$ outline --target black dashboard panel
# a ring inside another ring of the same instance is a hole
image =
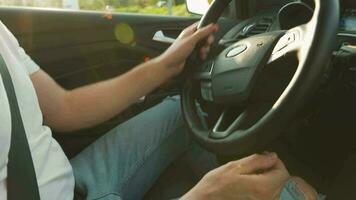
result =
[[[356,1],[354,0],[340,0],[341,8],[340,30],[342,32],[349,32],[356,33]]]
[[[281,8],[289,3],[294,2],[300,2],[304,3],[310,7],[310,8],[314,9],[314,0],[250,0],[250,2],[254,8],[255,9],[252,13],[255,15],[258,14],[271,12],[272,13],[278,12]],[[356,31],[356,0],[340,0],[340,6],[342,15],[341,16],[340,27],[340,31],[349,31],[353,32]],[[294,17],[287,17],[290,18],[296,18],[294,14],[293,13]]]
[[[307,4],[300,2],[291,2],[293,3],[289,3],[281,8],[278,13],[278,19],[279,25],[282,30],[287,30],[292,28],[306,23],[310,21],[313,15],[313,9]]]
[[[356,15],[354,16],[343,16],[340,21],[340,27],[339,27],[341,32],[349,32],[356,33]]]
[[[288,3],[296,1],[297,0],[270,0],[266,1],[264,0],[260,0],[256,2],[256,11],[259,12],[269,10],[281,9],[280,8]]]
[[[227,33],[225,35],[220,42],[219,44],[228,45],[245,38],[248,37],[266,32],[280,30],[287,30],[296,26],[306,23],[307,19],[311,17],[311,13],[314,7],[313,0],[249,0],[250,4],[255,5],[255,10],[251,11],[251,18],[248,19],[239,23]],[[356,38],[356,0],[340,0],[341,8],[340,24],[338,38],[344,41],[352,41]],[[295,2],[303,3],[312,10],[305,9],[304,11],[292,9],[286,9],[281,17],[281,8],[292,2]],[[349,43],[355,44],[354,41]]]
[[[250,0],[250,2],[254,4],[256,9],[256,11],[262,11],[279,9],[280,8],[288,3],[293,2],[302,2],[307,4],[311,7],[314,8],[314,0]],[[341,8],[344,9],[356,8],[356,1],[354,0],[339,0],[341,5]]]
[[[341,7],[344,9],[356,8],[356,1],[354,0],[340,0]]]
[[[275,11],[275,12],[279,10],[280,8],[289,3],[292,2],[299,1],[297,0],[249,0],[250,8],[253,9],[249,11],[253,15],[262,13],[267,12]]]

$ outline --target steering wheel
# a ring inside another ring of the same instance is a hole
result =
[[[181,101],[184,118],[194,139],[209,150],[221,155],[231,156],[236,155],[244,155],[260,151],[278,137],[282,131],[291,121],[318,87],[327,67],[327,62],[330,58],[333,49],[339,22],[339,0],[315,0],[315,9],[312,19],[306,24],[298,26],[289,30],[279,31],[274,31],[246,38],[227,47],[212,59],[204,63],[201,68],[188,76],[183,84]],[[202,18],[198,26],[200,28],[217,21],[231,0],[215,0],[208,11]],[[271,69],[274,62],[279,62],[278,67],[287,70],[291,68],[292,59],[296,60],[296,67],[281,89],[282,83],[275,84],[276,80],[285,79],[281,72]],[[218,107],[220,111],[216,111],[215,118],[203,111],[202,106],[206,109]]]

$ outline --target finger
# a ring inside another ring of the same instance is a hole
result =
[[[206,45],[209,46],[211,46],[213,43],[215,39],[214,35],[210,35],[207,40],[207,41]]]
[[[194,23],[186,28],[186,31],[190,33],[194,33],[197,29],[198,23],[196,23],[198,22]]]
[[[212,35],[210,35],[207,40],[205,44],[202,48],[209,48],[207,47],[211,48],[210,47],[213,43],[215,39],[216,38]]]
[[[218,30],[218,26],[213,24],[211,24],[207,26],[203,28],[202,28],[195,32],[192,38],[195,41],[193,42],[197,42],[202,40],[208,37],[208,36],[213,34]]]
[[[210,46],[206,47],[204,47],[200,49],[200,57],[203,61],[204,60],[206,59],[208,55],[210,50]]]
[[[208,56],[208,51],[207,47],[204,47],[200,49],[199,53],[201,60],[205,60]]]
[[[273,169],[278,170],[285,170],[286,171],[287,170],[283,162],[279,159],[277,159],[276,163],[273,167]]]
[[[197,31],[197,25],[199,24],[195,23],[189,26],[183,30],[181,36],[179,36],[183,38],[189,36],[193,34]]]
[[[288,180],[290,176],[288,171],[285,166],[281,160],[277,158],[275,165],[271,168],[266,170],[259,174],[255,176],[251,176],[251,178],[260,179],[258,180],[263,179],[271,181],[273,180],[278,183],[283,183]]]
[[[206,44],[200,49],[200,56],[202,60],[205,60],[207,57],[210,51],[211,47],[210,47],[214,41],[215,37],[212,35],[210,35],[207,40]]]
[[[236,169],[237,172],[242,175],[249,174],[257,174],[263,171],[267,170],[275,166],[278,159],[277,154],[273,153],[266,153],[264,154],[255,154],[251,156],[242,159],[238,161],[235,161],[237,166]]]

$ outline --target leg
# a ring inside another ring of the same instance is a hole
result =
[[[280,198],[280,200],[303,200],[307,198],[305,195],[296,185],[298,184],[294,181],[289,180],[285,185],[282,191]],[[321,194],[318,195],[318,200],[325,200],[326,198],[326,196]],[[309,200],[311,198],[309,197],[308,197]]]
[[[141,199],[166,167],[181,154],[186,150],[189,144],[189,138],[186,133],[183,126],[183,121],[180,108],[180,103],[178,98],[168,98],[161,104],[135,117],[103,136],[73,159],[71,161],[76,181],[76,192],[84,196],[88,199]]]

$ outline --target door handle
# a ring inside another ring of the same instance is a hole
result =
[[[176,39],[166,36],[165,35],[162,30],[158,30],[160,31],[157,31],[154,35],[152,39],[154,41],[165,43],[170,44],[174,43]]]

